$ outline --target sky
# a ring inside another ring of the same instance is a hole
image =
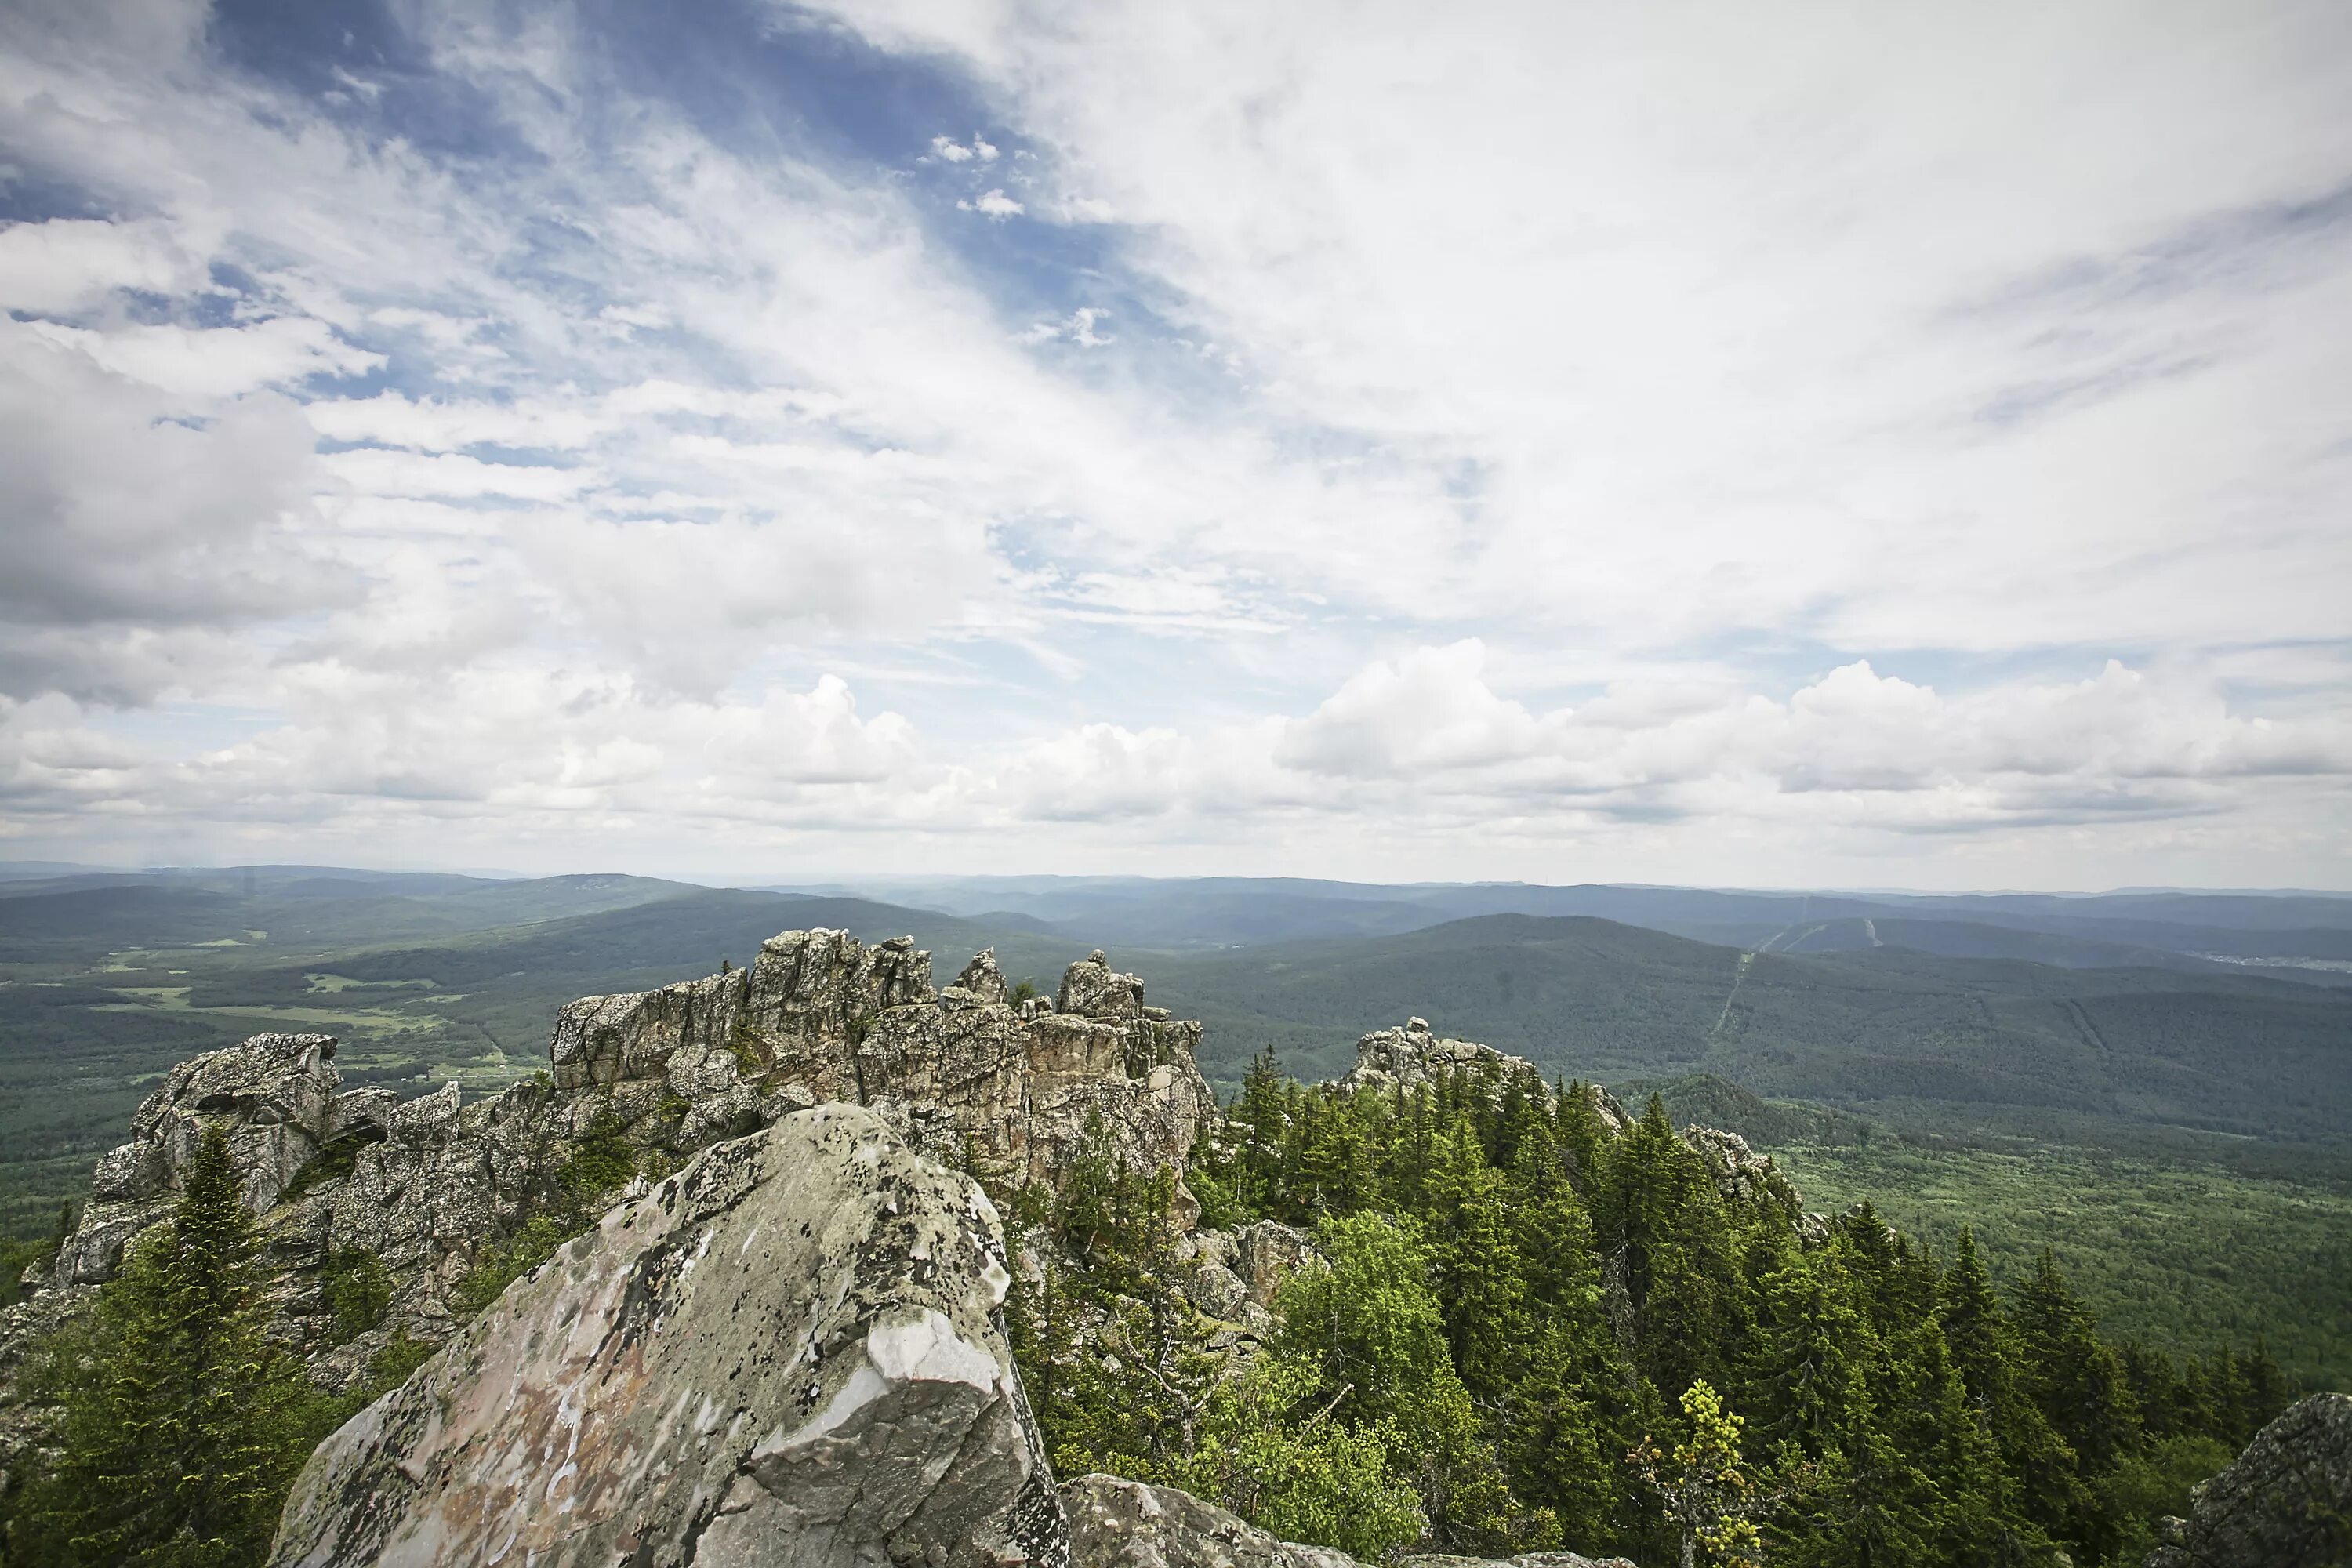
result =
[[[694,5],[9,0],[0,39],[0,859],[635,870],[711,878],[1013,871],[1939,888],[2352,885],[2352,6],[2316,3],[1445,5],[871,0]]]

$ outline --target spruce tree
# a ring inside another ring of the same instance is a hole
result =
[[[1505,1201],[1503,1177],[1490,1167],[1468,1116],[1459,1111],[1437,1143],[1430,1186],[1436,1293],[1444,1316],[1454,1367],[1475,1398],[1488,1402],[1499,1394],[1528,1342],[1530,1327],[1526,1316],[1524,1270]]]
[[[1984,1427],[2001,1456],[2003,1472],[2011,1490],[2003,1500],[2002,1514],[2015,1514],[2035,1530],[2053,1537],[2066,1536],[2090,1503],[2090,1495],[2080,1476],[2078,1458],[2032,1400],[2021,1351],[1977,1248],[1971,1227],[1962,1226],[1953,1266],[1943,1276],[1937,1316],[1955,1367]]]
[[[1811,1257],[1795,1253],[1764,1279],[1745,1382],[1746,1399],[1759,1436],[1790,1446],[1817,1460],[1855,1445],[1872,1413],[1866,1370],[1876,1342],[1866,1317],[1854,1306],[1853,1283],[1835,1251]]]
[[[201,1134],[173,1215],[135,1243],[118,1279],[106,1287],[83,1333],[58,1348],[54,1363],[62,1406],[61,1454],[54,1468],[37,1481],[22,1522],[37,1547],[26,1560],[100,1568],[237,1568],[263,1561],[291,1477],[337,1412],[314,1394],[298,1365],[266,1339],[253,1224],[242,1203],[228,1144],[217,1126]]]

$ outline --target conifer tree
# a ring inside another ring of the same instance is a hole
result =
[[[1875,1347],[1871,1325],[1853,1303],[1852,1282],[1836,1251],[1811,1257],[1794,1253],[1762,1281],[1752,1346],[1747,1358],[1746,1401],[1755,1416],[1759,1435],[1776,1444],[1791,1445],[1808,1458],[1820,1460],[1853,1445],[1871,1420],[1871,1403],[1867,1382],[1868,1361]]]
[[[1680,1568],[1761,1568],[1762,1537],[1756,1517],[1762,1510],[1761,1493],[1748,1473],[1741,1450],[1742,1418],[1725,1406],[1711,1385],[1699,1380],[1687,1389],[1680,1401],[1688,1433],[1668,1456],[1654,1440],[1646,1440],[1633,1452],[1633,1462],[1656,1496],[1678,1547]]]
[[[1977,1248],[1971,1227],[1962,1226],[1954,1262],[1943,1277],[1937,1317],[1954,1364],[1982,1424],[1999,1451],[2011,1493],[2003,1499],[2003,1514],[2014,1512],[2033,1528],[2053,1537],[2065,1536],[2091,1501],[2078,1472],[2078,1458],[2031,1397],[2014,1336]]]
[[[61,1454],[54,1469],[36,1483],[22,1525],[37,1547],[26,1561],[144,1568],[242,1568],[265,1557],[284,1493],[310,1447],[339,1413],[314,1394],[299,1367],[266,1340],[252,1219],[243,1205],[228,1144],[217,1126],[203,1131],[172,1215],[136,1242],[119,1278],[104,1289],[86,1331],[55,1348],[51,1368],[62,1403]]]
[[[1445,1320],[1454,1368],[1476,1397],[1491,1400],[1499,1394],[1528,1341],[1524,1267],[1506,1207],[1502,1174],[1490,1168],[1469,1117],[1458,1110],[1436,1145],[1429,1185],[1436,1292]]]

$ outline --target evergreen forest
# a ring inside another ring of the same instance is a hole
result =
[[[2012,1291],[1997,1290],[1970,1229],[1947,1252],[1922,1247],[1858,1204],[1806,1244],[1797,1217],[1769,1201],[1728,1200],[1654,1097],[1631,1130],[1613,1135],[1588,1089],[1487,1068],[1404,1092],[1291,1082],[1261,1056],[1185,1180],[1212,1226],[1273,1219],[1307,1231],[1328,1267],[1298,1269],[1275,1297],[1275,1327],[1242,1376],[1220,1375],[1223,1333],[1187,1303],[1175,1185],[1090,1155],[1050,1201],[1035,1187],[1003,1196],[1044,1268],[1016,1288],[1010,1311],[1025,1380],[1061,1474],[1100,1469],[1194,1491],[1282,1536],[1373,1558],[1405,1547],[1493,1557],[1556,1547],[1661,1563],[1853,1568],[2138,1563],[2157,1526],[2292,1397],[2288,1383],[2260,1342],[2184,1360],[2106,1336],[2046,1252]]]

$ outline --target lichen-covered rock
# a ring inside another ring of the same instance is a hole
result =
[[[1215,1101],[1195,1065],[1200,1026],[1141,1006],[1141,982],[1112,972],[1100,953],[1068,966],[1059,1009],[1012,1008],[992,951],[980,953],[944,992],[929,985],[929,954],[899,937],[870,948],[841,931],[789,931],[769,941],[751,967],[633,995],[587,998],[566,1006],[557,1023],[551,1056],[558,1089],[604,1088],[620,1106],[633,1140],[684,1154],[765,1109],[770,1094],[866,1103],[887,1098],[944,1106],[953,1113],[981,1168],[1018,1179],[1053,1182],[1097,1125],[1114,1156],[1142,1169],[1181,1168]],[[692,1106],[682,1121],[659,1122],[662,1106]],[[726,1101],[724,1118],[704,1110]]]
[[[2147,1568],[2331,1568],[2352,1558],[2352,1395],[2333,1392],[2309,1396],[2282,1414],[2258,1433],[2231,1465],[2197,1489],[2191,1518],[2168,1521],[2171,1539],[2147,1558]]]
[[[1729,1201],[1777,1209],[1793,1220],[1802,1213],[1801,1200],[1795,1187],[1777,1167],[1770,1155],[1755,1152],[1739,1133],[1695,1125],[1682,1129],[1682,1139],[1704,1160],[1720,1194]]]
[[[1241,1232],[1237,1237],[1234,1270],[1245,1287],[1248,1299],[1260,1307],[1270,1307],[1283,1282],[1301,1268],[1324,1260],[1307,1236],[1276,1221],[1260,1220]]]
[[[1102,1018],[1140,1018],[1143,1015],[1143,983],[1135,975],[1112,972],[1102,950],[1096,950],[1088,958],[1068,965],[1056,997],[1055,1010],[1062,1013],[1077,1013]]]
[[[1089,1474],[1064,1483],[1060,1497],[1068,1519],[1073,1559],[1078,1568],[1356,1568],[1355,1559],[1329,1549],[1284,1542],[1229,1512],[1180,1490],[1101,1474]]]
[[[1003,1003],[1007,998],[1008,990],[992,947],[976,954],[960,975],[955,984],[980,1004]]]
[[[1231,1268],[1217,1261],[1199,1262],[1185,1281],[1185,1292],[1192,1306],[1211,1318],[1228,1322],[1239,1321],[1244,1304],[1251,1300],[1250,1288]]]
[[[750,1568],[754,1564],[1067,1564],[1067,1533],[996,1315],[1008,1282],[1000,1221],[978,1184],[909,1151],[878,1110],[828,1104],[709,1150],[640,1200],[621,1205],[522,1281],[395,1391],[350,1422],[315,1452],[289,1500],[270,1561],[279,1568],[480,1563]]]
[[[111,1279],[128,1243],[169,1211],[180,1169],[205,1123],[225,1126],[275,1275],[273,1334],[305,1355],[321,1384],[339,1391],[359,1384],[373,1354],[399,1337],[438,1342],[457,1326],[450,1293],[479,1259],[550,1206],[599,1208],[621,1193],[578,1191],[566,1163],[587,1144],[625,1151],[637,1173],[661,1175],[700,1150],[828,1100],[892,1106],[899,1133],[921,1152],[1015,1181],[1057,1183],[1082,1152],[1100,1152],[1136,1170],[1181,1169],[1215,1102],[1194,1063],[1200,1027],[1141,1005],[1141,984],[1096,956],[1071,966],[1065,1010],[1011,1007],[992,952],[981,952],[945,992],[931,988],[929,954],[903,936],[870,946],[838,930],[782,932],[750,967],[635,994],[587,997],[561,1009],[550,1045],[550,1073],[467,1104],[454,1083],[404,1103],[386,1089],[339,1091],[331,1037],[265,1035],[181,1065],[139,1110],[131,1141],[100,1160],[79,1231],[63,1245],[46,1283],[74,1288]],[[394,1297],[383,1321],[352,1341],[320,1287],[329,1266],[363,1252],[390,1272]],[[1196,1212],[1180,1184],[1179,1215]]]

